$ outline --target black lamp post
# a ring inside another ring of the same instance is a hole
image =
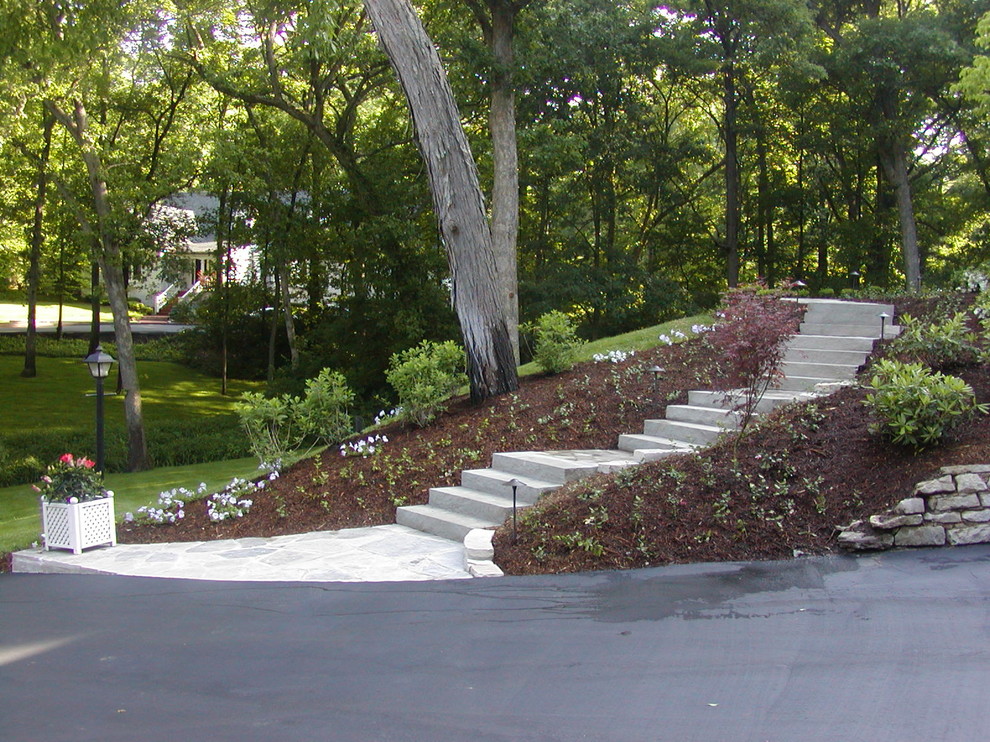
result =
[[[658,390],[658,384],[660,376],[665,370],[657,365],[655,365],[646,370],[652,373],[653,377],[653,390],[655,396]]]
[[[891,316],[885,312],[879,315],[881,322],[881,336],[880,338],[882,342],[885,338],[885,328],[886,322]]]
[[[96,381],[96,469],[101,473],[104,469],[104,408],[103,404],[104,390],[104,381],[109,374],[115,359],[103,351],[102,347],[98,345],[95,351],[83,360],[87,365],[91,374]]]

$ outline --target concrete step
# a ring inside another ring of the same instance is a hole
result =
[[[429,495],[429,505],[452,512],[470,516],[495,523],[503,522],[507,514],[511,514],[512,506],[511,488],[508,497],[492,494],[455,486],[431,488]],[[517,491],[517,505],[521,506],[530,504],[519,500]]]
[[[642,434],[621,434],[619,438],[618,446],[620,450],[634,453],[642,451],[679,453],[694,450],[696,446],[680,441]]]
[[[688,396],[688,403],[706,407],[721,407],[725,409],[731,409],[742,403],[743,395],[742,391],[726,392],[699,390],[691,390]],[[774,389],[766,392],[757,405],[756,410],[757,414],[764,414],[780,406],[792,402],[813,399],[816,395],[809,393]]]
[[[599,467],[607,462],[623,460],[629,463],[636,463],[629,457],[628,452],[617,451],[531,452],[515,452],[497,453],[493,455],[492,468],[512,474],[558,484],[576,481],[599,472]]]
[[[648,436],[670,439],[696,445],[707,445],[712,443],[728,428],[692,423],[680,422],[663,419],[657,420],[647,420],[644,424],[644,434]]]
[[[665,412],[665,419],[673,421],[691,423],[734,429],[738,427],[741,416],[732,410],[719,407],[711,407],[688,404],[686,405],[668,405]]]
[[[806,307],[804,322],[857,325],[880,325],[880,314],[884,313],[888,315],[888,326],[896,311],[892,304],[869,302],[856,302],[841,300],[819,299],[802,299],[798,301]]]
[[[857,367],[863,364],[868,356],[867,352],[850,350],[814,349],[789,348],[785,353],[784,358],[785,362],[828,364],[848,365]]]
[[[476,528],[491,528],[499,524],[464,514],[451,512],[431,505],[400,506],[396,511],[396,520],[398,524],[455,541],[463,541],[464,537],[472,530]]]
[[[531,503],[535,502],[544,494],[558,488],[560,485],[554,483],[488,468],[488,469],[463,470],[461,474],[461,486],[478,491],[511,498],[512,489],[510,483],[513,479],[517,481],[517,499]]]
[[[881,328],[879,320],[874,324],[847,324],[825,323],[813,323],[805,322],[801,324],[800,329],[801,334],[813,335],[870,338],[876,339],[880,337]],[[900,331],[899,327],[892,327],[888,324],[885,328],[885,338],[889,339],[897,336]]]
[[[788,376],[781,380],[775,388],[775,391],[782,392],[792,392],[815,393],[817,384],[832,384],[843,381],[835,379],[803,376]]]
[[[871,338],[799,334],[791,337],[787,344],[788,349],[855,351],[866,353],[872,352],[876,340]]]
[[[815,377],[825,379],[840,380],[851,379],[855,377],[860,365],[851,365],[818,363],[785,361],[782,365],[782,370],[786,377],[795,376]]]

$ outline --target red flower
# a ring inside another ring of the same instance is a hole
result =
[[[88,469],[95,467],[95,462],[87,458],[83,458],[77,461],[77,465],[81,465]]]
[[[59,458],[60,462],[70,464],[68,465],[73,465],[73,461],[74,461],[73,457],[71,453],[65,453]]]

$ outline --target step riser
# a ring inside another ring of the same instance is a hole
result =
[[[501,479],[485,473],[494,470],[467,470],[462,472],[461,483],[463,487],[498,496],[511,497],[512,488]],[[521,483],[517,488],[517,499],[531,503],[536,502],[542,495],[555,489],[559,486],[549,484],[539,487],[534,487]]]
[[[516,475],[540,480],[555,484],[562,484],[581,479],[597,472],[597,466],[578,467],[522,458],[513,457],[507,454],[497,453],[493,455],[492,468]]]
[[[674,452],[682,450],[683,446],[679,447],[672,441],[642,435],[622,434],[619,438],[618,448],[623,451],[634,452],[638,450],[669,450]]]
[[[452,512],[459,513],[480,519],[499,523],[503,522],[506,516],[511,514],[512,508],[511,496],[500,503],[495,503],[480,501],[457,492],[457,488],[431,488],[429,498],[429,505]],[[528,504],[517,499],[517,507]]]
[[[724,392],[692,391],[689,394],[689,403],[693,405],[712,407],[718,406],[724,409],[731,409],[742,403],[742,397],[727,396]],[[789,403],[800,397],[793,397],[782,399],[771,396],[765,396],[757,403],[756,412],[762,415],[782,405]]]
[[[784,379],[780,382],[776,389],[780,391],[801,392],[815,392],[817,384],[821,383],[826,384],[831,384],[841,380],[821,378],[816,378],[792,376]]]
[[[868,354],[856,351],[817,350],[801,349],[788,349],[784,356],[784,362],[827,364],[841,365],[858,367],[864,363]]]
[[[647,420],[644,425],[644,433],[648,436],[670,439],[696,445],[706,445],[715,441],[721,432],[702,429],[668,420]]]
[[[876,341],[869,338],[848,337],[815,335],[795,335],[786,344],[787,349],[853,351],[869,354],[872,351]]]
[[[444,517],[445,512],[434,508],[434,512],[430,512],[422,506],[415,506],[411,507],[401,507],[396,509],[396,523],[450,540],[462,542],[464,538],[473,528],[482,527],[492,527],[499,524],[492,523],[480,525],[467,525],[448,520]]]
[[[843,324],[870,324],[874,322],[879,323],[881,313],[888,315],[888,325],[895,312],[894,308],[891,304],[833,301],[809,301],[801,303],[807,307],[804,317],[804,321],[813,322]]]
[[[782,369],[786,377],[797,376],[813,377],[827,379],[842,380],[855,378],[858,367],[833,364],[807,363],[800,362],[783,362]]]
[[[729,410],[710,407],[687,405],[670,405],[666,408],[665,415],[666,419],[677,422],[682,422],[734,429],[738,427],[740,415]]]
[[[879,339],[881,330],[880,323],[864,325],[822,324],[802,323],[801,328],[801,334],[824,336],[835,336]],[[884,332],[884,337],[889,340],[901,332],[899,327],[892,327],[888,325]]]

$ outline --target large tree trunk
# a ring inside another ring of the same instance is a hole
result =
[[[491,231],[486,216],[476,168],[440,58],[408,0],[365,0],[365,5],[384,49],[397,73],[408,100],[420,150],[427,168],[440,233],[446,247],[453,285],[453,301],[459,320],[466,351],[472,400],[477,401],[516,389],[518,385],[514,356],[504,315],[504,303],[498,289]]]
[[[492,17],[492,31],[490,43],[494,58],[494,67],[491,83],[491,97],[489,123],[493,145],[492,236],[498,279],[505,306],[505,317],[515,358],[519,362],[517,250],[519,199],[517,146],[514,90],[511,71],[514,65],[513,40],[516,10],[514,5],[504,2],[490,2]]]
[[[740,211],[739,200],[740,182],[738,162],[738,146],[737,113],[738,103],[735,84],[735,72],[733,64],[729,61],[723,69],[723,85],[725,164],[725,234],[724,250],[726,257],[726,276],[729,287],[734,287],[738,284],[740,267],[739,250],[739,231]]]
[[[128,312],[127,299],[120,250],[111,232],[109,196],[101,159],[88,140],[88,119],[82,102],[78,100],[71,116],[50,102],[47,107],[73,138],[78,147],[87,170],[97,220],[95,238],[97,257],[112,310],[118,356],[119,371],[125,392],[124,409],[128,440],[128,470],[138,471],[150,468],[143,422],[141,397]]]
[[[914,211],[906,158],[903,148],[889,147],[886,151],[881,153],[881,160],[886,176],[894,189],[898,212],[904,266],[907,288],[914,292],[920,290],[921,284],[920,256]]]
[[[20,375],[26,378],[37,377],[37,352],[36,345],[37,333],[36,320],[38,288],[40,281],[40,262],[42,249],[44,242],[44,213],[46,205],[48,180],[48,168],[51,146],[52,131],[55,121],[49,113],[45,112],[43,130],[43,147],[38,164],[37,181],[29,258],[27,297],[28,310],[24,365]]]

